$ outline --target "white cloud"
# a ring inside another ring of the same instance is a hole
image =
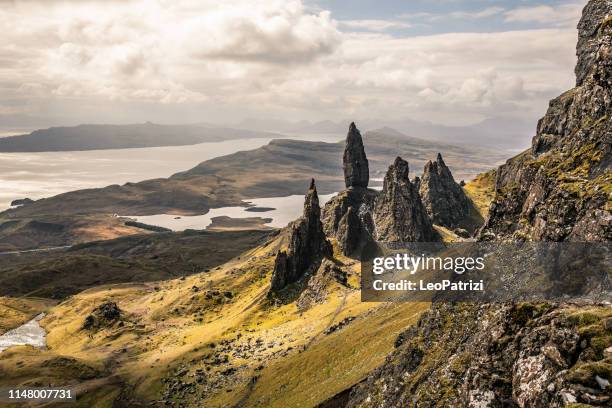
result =
[[[467,19],[474,20],[487,18],[502,14],[505,10],[505,8],[497,6],[492,6],[480,10],[470,11],[457,11],[445,13],[435,13],[423,12],[402,14],[400,17],[410,20],[414,22],[420,21],[433,22],[449,19]]]
[[[450,17],[458,19],[481,19],[490,17],[501,14],[505,9],[501,7],[489,7],[484,9],[471,12],[456,11],[449,13]]]
[[[342,47],[342,57],[344,62],[341,66],[336,87],[341,86],[345,92],[379,97],[387,109],[380,109],[381,116],[392,112],[396,115],[427,112],[432,120],[444,120],[443,116],[458,112],[467,115],[494,115],[520,110],[544,109],[549,98],[562,89],[571,85],[574,60],[573,52],[576,36],[573,30],[548,29],[504,32],[498,33],[456,33],[407,38],[395,38],[390,36],[354,34],[346,37]],[[364,107],[362,113],[366,114],[370,107]]]
[[[406,29],[412,27],[412,25],[406,22],[394,20],[387,20],[367,19],[362,20],[344,20],[340,21],[341,26],[353,29],[362,29],[370,31],[386,31],[392,29]]]
[[[245,64],[283,64],[308,63],[333,52],[341,38],[329,13],[306,14],[300,1],[263,0],[255,3],[244,0],[234,1],[227,5],[214,1],[181,0],[172,2],[164,0],[135,0],[119,3],[92,2],[43,4],[38,2],[15,2],[0,9],[0,23],[5,31],[4,46],[0,46],[0,59],[5,53],[7,59],[19,58],[20,64],[4,72],[18,82],[24,71],[38,81],[50,85],[54,96],[99,97],[124,100],[135,99],[164,102],[207,100],[205,87],[198,91],[189,90],[184,83],[200,78],[204,82],[231,80],[242,77],[261,68],[246,69]]]
[[[393,37],[384,31],[404,27],[402,21],[356,20],[336,22],[327,10],[307,10],[299,0],[272,0],[219,2],[211,0],[137,0],[110,3],[101,0],[75,3],[18,1],[0,7],[0,21],[4,37],[0,45],[0,114],[28,113],[39,116],[54,115],[76,122],[88,121],[151,120],[180,122],[235,119],[252,115],[306,119],[358,117],[403,118],[411,116],[441,122],[492,115],[543,110],[548,99],[572,84],[576,30],[563,26],[550,29],[487,33],[453,33],[414,37]],[[494,7],[470,14],[475,20],[504,12]],[[362,28],[364,32],[340,32],[345,29]]]
[[[554,7],[545,5],[529,7],[522,7],[507,11],[505,14],[505,21],[515,23],[537,23],[549,26],[576,26],[585,3],[581,2],[579,3],[574,3],[558,5]]]

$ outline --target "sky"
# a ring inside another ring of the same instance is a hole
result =
[[[0,44],[0,131],[86,123],[198,123],[234,124],[250,117],[262,120],[418,120],[450,125],[463,125],[499,117],[533,121],[544,113],[549,100],[574,85],[576,26],[585,1],[513,0],[227,0],[77,0],[0,0],[0,26],[3,32]]]

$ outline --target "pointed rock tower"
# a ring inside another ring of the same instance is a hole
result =
[[[346,189],[331,199],[326,205],[323,212],[323,221],[326,235],[335,237],[338,241],[344,255],[348,256],[353,255],[362,242],[372,239],[373,230],[372,211],[378,192],[367,188],[369,181],[369,168],[360,131],[356,127],[355,123],[351,123],[348,130],[343,158],[343,166]]]
[[[346,188],[367,188],[369,181],[369,170],[368,161],[364,149],[362,137],[354,122],[349,126],[343,158],[343,167],[345,183]]]
[[[379,241],[396,242],[432,242],[440,240],[437,234],[434,230],[418,192],[417,188],[409,181],[409,166],[407,162],[398,156],[389,168],[385,177],[382,191],[376,202],[374,213],[374,222],[376,226],[376,237]]]
[[[470,208],[470,202],[460,185],[456,183],[449,168],[446,165],[440,153],[438,154],[435,162],[429,161],[425,165],[423,175],[419,182],[420,195],[423,203],[433,223],[451,228],[457,227],[461,221],[465,219],[469,214]]]
[[[276,292],[299,280],[308,272],[320,263],[323,257],[331,256],[332,252],[331,245],[326,238],[320,218],[321,213],[318,196],[314,179],[312,179],[308,192],[306,193],[303,214],[292,226],[287,252],[280,251],[276,259],[271,284],[271,291]]]

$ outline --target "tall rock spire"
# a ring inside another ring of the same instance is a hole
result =
[[[438,153],[436,160],[427,162],[424,168],[423,176],[419,182],[420,196],[427,211],[434,224],[452,228],[458,226],[458,224],[468,216],[470,209],[470,203],[462,188],[455,181],[450,170],[445,163],[440,153]]]
[[[346,140],[346,143],[343,158],[343,167],[345,182],[346,188],[357,187],[367,188],[369,181],[369,170],[368,161],[364,149],[362,137],[354,122],[353,121],[350,125]]]
[[[322,261],[322,257],[331,256],[332,252],[331,244],[326,238],[320,218],[320,209],[318,196],[314,179],[313,179],[307,192],[305,198],[303,216],[292,225],[287,252],[280,251],[276,259],[271,284],[271,291],[276,292],[290,284],[298,281]]]
[[[343,156],[343,167],[346,190],[341,192],[327,203],[323,212],[323,218],[326,232],[337,239],[343,254],[347,256],[355,255],[361,244],[372,239],[373,224],[371,211],[378,192],[367,188],[369,181],[369,167],[361,134],[353,121],[350,125],[346,140],[345,148]]]
[[[409,181],[409,166],[407,162],[398,156],[389,168],[385,177],[382,191],[376,202],[374,213],[374,220],[376,227],[377,239],[381,241],[394,242],[433,242],[439,240],[438,236],[433,229],[416,187]]]

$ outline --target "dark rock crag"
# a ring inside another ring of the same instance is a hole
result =
[[[325,231],[328,236],[336,238],[339,243],[344,255],[349,256],[353,254],[359,248],[362,243],[373,239],[374,229],[372,213],[378,192],[370,189],[348,189],[333,197],[325,206],[323,212],[323,220]],[[352,209],[350,214],[347,213]]]
[[[378,241],[397,242],[431,242],[439,240],[438,236],[433,228],[417,189],[409,179],[409,166],[407,162],[398,156],[389,168],[384,180],[383,189],[376,202],[374,213],[374,223],[376,227],[376,237]]]
[[[280,251],[276,258],[271,284],[270,292],[276,292],[283,289],[290,284],[297,282],[311,270],[318,266],[323,258],[331,256],[332,252],[331,245],[326,238],[321,221],[321,213],[318,196],[314,179],[313,179],[305,198],[303,216],[292,224],[287,252]]]
[[[435,305],[421,317],[418,323],[399,335],[395,343],[396,349],[387,357],[386,361],[363,382],[353,387],[345,407],[428,407],[432,406],[457,407],[566,407],[573,403],[577,406],[609,406],[610,398],[608,381],[609,369],[599,359],[604,351],[605,328],[610,324],[610,312],[600,305],[596,312],[584,312],[554,304],[482,305],[466,303],[454,305],[442,303]],[[583,319],[589,315],[589,322]]]
[[[435,191],[440,199],[447,201],[458,201],[457,207],[463,208],[461,199],[467,200],[461,189],[454,181],[450,172],[440,157],[434,168],[441,170],[422,180],[417,177],[414,183],[410,182],[408,175],[408,163],[398,157],[388,171],[386,176],[382,193],[368,188],[368,162],[359,130],[351,123],[346,142],[345,154],[343,159],[344,173],[347,189],[341,192],[328,202],[323,211],[323,222],[325,231],[328,236],[336,238],[344,255],[353,256],[364,244],[377,240],[391,242],[430,242],[439,241],[439,236],[433,228],[419,193],[419,187],[425,182],[433,186],[430,190]],[[460,191],[443,191],[449,186]],[[458,211],[454,216],[459,219]]]
[[[358,247],[360,243],[362,234],[362,229],[360,220],[356,210],[351,205],[339,221],[337,235],[339,238],[339,245],[343,252],[349,254],[354,252]]]
[[[367,188],[369,181],[369,175],[368,162],[363,145],[361,134],[353,122],[351,123],[347,137],[343,160],[343,166],[345,182],[347,189],[341,192],[330,200],[326,205],[323,211],[323,222],[325,230],[328,236],[336,238],[340,245],[343,254],[348,256],[354,254],[362,243],[372,239],[374,231],[372,212],[378,192]]]
[[[422,178],[417,182],[422,201],[433,223],[451,228],[455,228],[469,215],[470,209],[470,202],[460,185],[456,183],[449,168],[448,168],[440,154],[438,154],[436,160],[427,162],[424,168],[424,172]]]
[[[123,313],[115,302],[105,302],[94,309],[91,314],[86,317],[83,323],[82,328],[86,330],[98,328],[108,327],[112,326],[116,322],[120,320]]]
[[[354,122],[350,124],[343,156],[343,167],[345,183],[346,188],[367,188],[369,181],[369,168],[361,134]]]
[[[612,175],[610,171],[612,164],[612,43],[612,2],[608,0],[592,0],[585,6],[578,28],[579,36],[577,48],[576,87],[551,101],[547,113],[538,123],[537,130],[530,149],[511,159],[498,169],[496,181],[496,196],[490,208],[489,216],[480,234],[481,239],[565,241],[603,241],[612,239],[612,217],[609,204],[612,191]]]

